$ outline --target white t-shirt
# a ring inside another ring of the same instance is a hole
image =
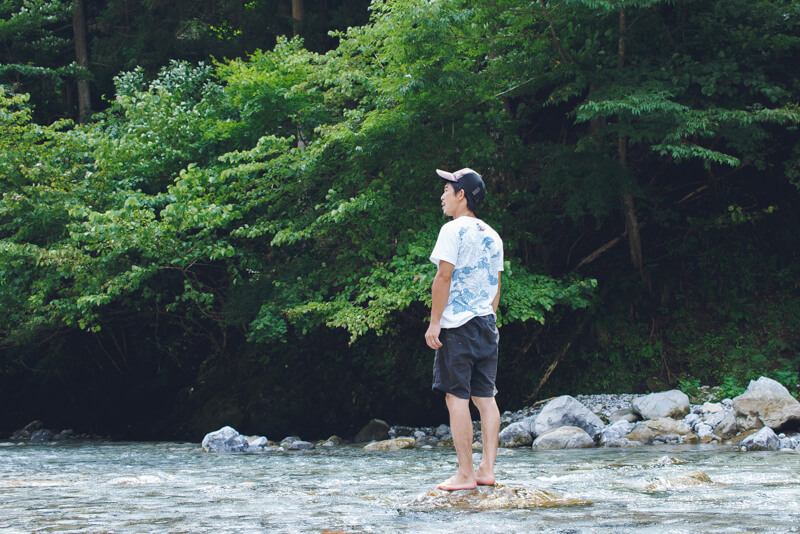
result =
[[[440,322],[442,328],[454,328],[462,325],[474,317],[489,315],[494,313],[492,303],[498,291],[499,285],[498,273],[503,270],[503,248],[501,238],[489,225],[477,218],[466,216],[462,216],[445,224],[441,229],[430,260],[438,266],[440,261],[445,261],[454,265],[448,300]]]

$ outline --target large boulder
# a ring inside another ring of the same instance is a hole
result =
[[[757,380],[750,382],[746,391],[741,395],[733,399],[733,405],[739,430],[744,431],[760,428],[764,426],[780,431],[783,427],[800,425],[800,402],[793,398],[786,388],[776,381],[766,377],[762,377]]]
[[[678,390],[671,390],[634,398],[631,402],[631,409],[645,420],[652,419],[666,418],[681,419],[689,413],[690,409],[690,402],[688,396],[684,393]]]
[[[778,449],[780,440],[772,429],[768,427],[764,427],[757,432],[749,436],[742,440],[739,445],[744,450],[768,450],[773,451]]]
[[[655,441],[667,442],[680,441],[686,437],[692,435],[692,428],[685,422],[666,417],[643,421],[636,423],[632,430],[624,437],[631,441],[638,441],[644,443],[652,443]]]
[[[249,446],[247,438],[239,433],[230,426],[226,426],[216,431],[206,434],[202,441],[202,448],[207,452],[244,452],[248,450]]]
[[[582,428],[593,440],[605,426],[602,420],[579,401],[567,394],[556,398],[548,402],[537,416],[533,425],[533,434],[539,436],[558,428],[568,426]]]
[[[547,432],[537,437],[532,446],[535,449],[555,449],[578,448],[586,448],[594,446],[594,440],[586,431],[581,428],[573,426],[562,426]]]
[[[510,448],[526,446],[530,446],[533,442],[532,431],[532,424],[535,418],[527,418],[520,421],[514,422],[502,430],[499,434],[499,447]]]
[[[372,419],[369,423],[362,428],[354,438],[354,443],[361,443],[365,442],[386,440],[389,436],[390,426],[385,421],[378,419]]]

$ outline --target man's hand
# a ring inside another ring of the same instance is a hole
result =
[[[425,335],[426,342],[429,347],[434,350],[439,349],[442,345],[439,339],[441,328],[437,322],[437,324],[431,323]]]

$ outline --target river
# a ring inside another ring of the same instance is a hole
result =
[[[545,490],[592,504],[483,511],[416,506],[411,503],[454,471],[453,449],[420,449],[385,452],[365,452],[356,446],[302,452],[259,454],[204,454],[199,444],[110,442],[43,446],[1,444],[0,449],[0,531],[5,532],[175,532],[321,532],[326,530],[350,532],[584,532],[603,533],[646,532],[800,532],[800,454],[793,452],[739,452],[719,446],[648,447],[627,449],[602,448],[560,451],[534,451],[530,449],[501,449],[497,469],[498,481],[507,487]],[[703,471],[711,480],[694,484],[691,473]]]

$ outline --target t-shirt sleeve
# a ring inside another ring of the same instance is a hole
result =
[[[438,266],[440,261],[445,261],[456,266],[456,262],[458,255],[458,236],[456,232],[452,231],[450,225],[444,225],[441,229],[434,248],[429,259]]]

